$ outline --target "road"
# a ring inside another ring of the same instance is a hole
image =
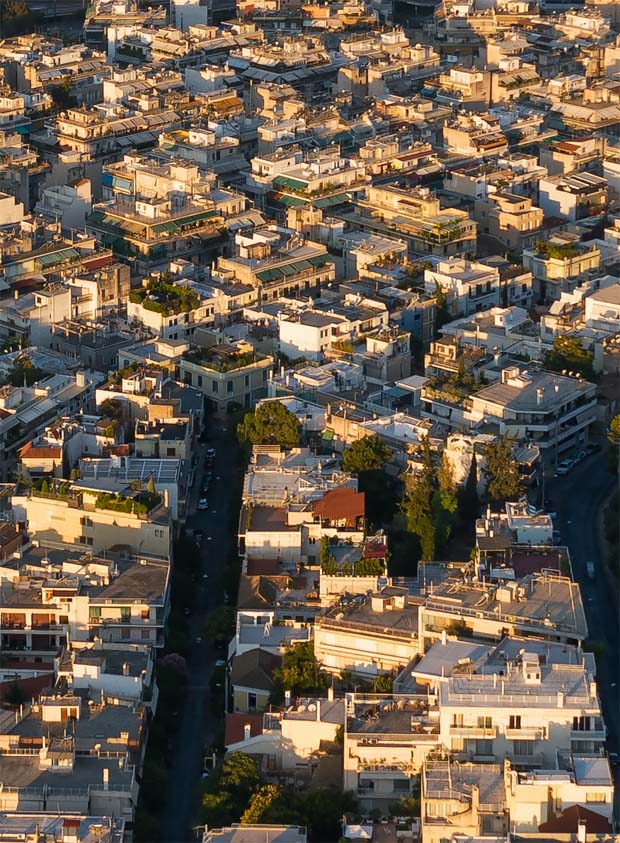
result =
[[[566,476],[547,480],[545,495],[553,502],[549,508],[557,513],[556,523],[561,535],[561,543],[568,546],[571,557],[574,577],[580,584],[587,620],[590,640],[601,643],[603,651],[597,658],[597,681],[608,733],[608,746],[611,751],[620,751],[620,659],[619,634],[620,622],[618,585],[608,572],[599,536],[599,515],[603,504],[616,482],[607,469],[605,455],[602,450],[585,459]],[[585,571],[585,562],[590,560],[595,563],[597,575],[593,581],[587,578]]]
[[[209,446],[216,448],[216,460],[209,495],[210,510],[203,512],[194,512],[204,470],[205,446],[201,446],[200,453],[197,457],[201,465],[196,475],[196,487],[192,495],[192,513],[187,520],[187,527],[202,530],[201,575],[199,589],[190,621],[192,646],[188,660],[188,669],[191,679],[181,717],[181,724],[172,747],[173,765],[170,774],[166,808],[162,820],[162,839],[171,843],[196,840],[196,833],[192,831],[197,787],[203,765],[204,749],[212,743],[220,726],[211,716],[209,684],[215,661],[219,656],[211,645],[201,638],[206,617],[210,610],[223,603],[223,590],[219,579],[232,541],[237,539],[229,533],[229,509],[235,469],[233,462],[226,458],[226,430],[216,421],[212,421],[209,430]],[[182,564],[182,560],[175,560],[175,564]]]

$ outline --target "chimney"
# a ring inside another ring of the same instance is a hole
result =
[[[543,401],[544,393],[544,388],[537,388],[536,391],[536,400],[537,406],[541,406]]]
[[[564,704],[564,694],[562,691],[558,691],[557,694],[557,707],[559,708],[563,708]]]
[[[332,685],[328,689],[327,694],[328,694],[327,698],[329,702],[333,702],[334,700],[334,690]]]
[[[122,675],[125,676],[129,676],[129,666],[127,662],[124,662],[122,666]]]
[[[103,768],[103,789],[108,792],[109,786],[109,769],[107,768]]]
[[[166,487],[163,491],[163,502],[165,507],[169,508],[169,491]]]
[[[291,706],[291,691],[289,690],[285,690],[284,699],[284,704],[287,709]]]
[[[19,297],[19,293],[18,289],[15,289],[14,292],[14,300],[17,301],[18,301]]]
[[[587,833],[587,825],[585,819],[579,819],[577,827],[577,839],[578,843],[586,843]]]
[[[441,630],[441,644],[445,646],[447,643],[447,633],[445,628]]]
[[[321,718],[321,700],[317,698],[316,703],[316,722],[320,722]]]
[[[251,724],[245,724],[244,727],[244,741],[248,741],[251,737]]]

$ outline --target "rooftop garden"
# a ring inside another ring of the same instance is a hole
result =
[[[157,493],[146,490],[138,492],[135,496],[127,496],[120,494],[98,493],[95,503],[95,508],[116,511],[131,514],[142,515],[146,515],[161,503],[162,497]]]
[[[551,259],[551,258],[563,260],[572,258],[592,249],[594,247],[584,247],[586,244],[568,243],[555,243],[548,241],[538,241],[534,246],[537,256]]]
[[[187,313],[199,307],[200,299],[199,294],[188,286],[172,284],[163,278],[150,280],[146,287],[131,291],[129,295],[130,302],[141,305],[146,309],[166,316],[181,313]]]
[[[260,360],[265,359],[263,355],[259,354],[254,351],[234,351],[224,352],[211,348],[207,349],[203,348],[195,348],[184,353],[183,358],[191,363],[220,372],[227,372],[249,366]]]

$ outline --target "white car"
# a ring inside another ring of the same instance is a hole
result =
[[[570,459],[566,459],[559,463],[553,476],[562,476],[567,474],[571,471],[575,464],[574,460]]]

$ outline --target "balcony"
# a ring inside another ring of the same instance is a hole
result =
[[[605,741],[607,737],[606,727],[599,728],[601,729],[587,730],[571,730],[570,735],[571,741]]]
[[[510,740],[546,740],[546,731],[545,727],[527,727],[525,728],[506,728],[505,733],[505,737]]]
[[[497,727],[484,727],[461,725],[454,725],[450,727],[450,735],[456,737],[460,737],[472,739],[493,739],[497,737]]]
[[[524,755],[516,754],[507,754],[506,758],[512,765],[516,766],[532,768],[532,767],[541,768],[544,764],[544,757],[542,753],[537,753],[535,754]]]

